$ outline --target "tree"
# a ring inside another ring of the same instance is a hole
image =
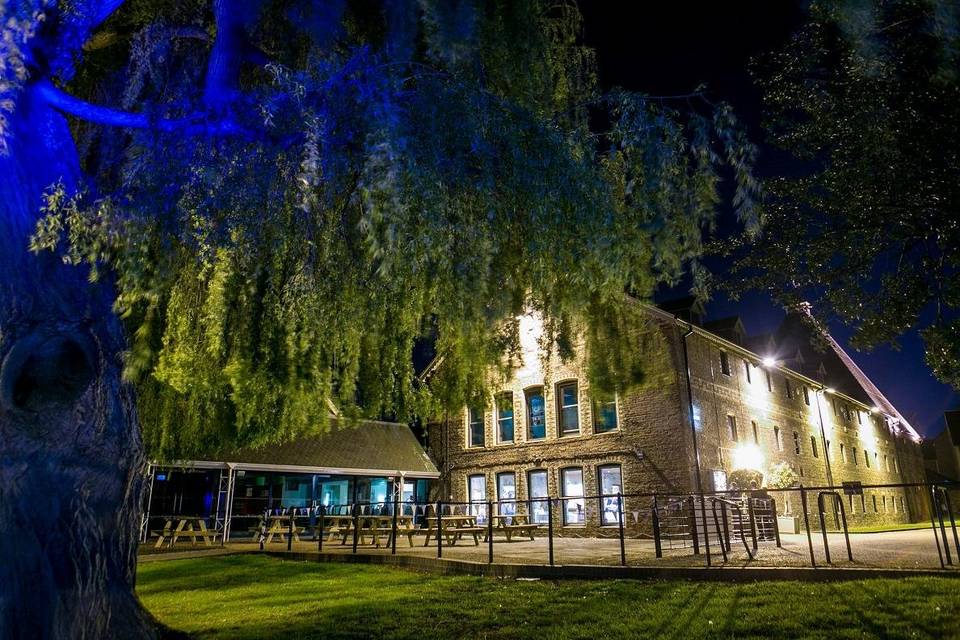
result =
[[[763,289],[788,308],[810,301],[821,318],[836,318],[854,327],[853,344],[859,348],[895,343],[904,333],[918,328],[926,344],[927,361],[939,379],[960,389],[960,191],[960,155],[960,8],[948,0],[848,0],[811,2],[808,21],[783,49],[757,68],[769,112],[768,128],[772,141],[795,158],[789,173],[768,182],[765,233],[754,242],[733,242],[737,262],[730,280],[738,292],[753,288]]]
[[[541,313],[550,344],[565,352],[586,319],[598,320],[587,341],[598,379],[623,387],[644,374],[622,347],[642,318],[623,292],[645,298],[659,281],[676,279],[701,250],[702,233],[713,221],[719,169],[727,164],[738,182],[738,213],[754,227],[752,151],[727,106],[706,104],[680,113],[669,100],[621,92],[601,96],[594,87],[591,52],[578,45],[579,16],[573,3],[524,0],[485,3],[399,0],[158,2],[151,0],[0,2],[3,25],[0,233],[0,344],[3,438],[0,447],[0,554],[0,635],[149,637],[157,632],[132,593],[144,442],[151,456],[182,456],[286,438],[322,427],[331,400],[348,416],[408,416],[482,396],[483,372],[519,347],[516,318],[527,309]],[[416,340],[430,334],[446,364],[430,391],[416,387],[411,355]]]

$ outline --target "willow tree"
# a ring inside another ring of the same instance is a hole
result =
[[[821,317],[838,319],[854,328],[853,343],[860,348],[896,343],[903,334],[918,329],[925,341],[927,361],[938,378],[960,390],[960,158],[956,150],[960,145],[960,6],[953,0],[821,0],[810,3],[808,20],[783,49],[771,56],[758,70],[767,103],[771,141],[795,159],[789,173],[769,182],[770,198],[765,236],[745,247],[730,282],[741,289],[755,287],[766,290],[787,307],[810,301]]]
[[[543,314],[552,344],[568,345],[582,320],[596,320],[591,357],[611,350],[610,379],[624,385],[642,373],[620,349],[637,319],[623,292],[645,297],[659,281],[675,279],[700,251],[702,234],[715,215],[718,174],[727,165],[738,183],[738,208],[749,228],[755,224],[750,148],[728,108],[693,99],[681,112],[667,100],[626,93],[600,95],[595,86],[592,54],[578,42],[579,14],[570,2],[385,0],[277,1],[34,0],[2,3],[2,154],[0,158],[0,357],[3,363],[0,414],[0,637],[32,630],[37,637],[147,637],[156,632],[132,592],[143,455],[174,456],[284,439],[322,426],[331,401],[347,416],[408,416],[477,395],[484,371],[518,343],[515,318],[526,309]],[[434,393],[417,390],[411,357],[414,341],[430,334],[447,365]]]

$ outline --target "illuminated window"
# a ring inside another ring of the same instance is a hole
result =
[[[899,497],[900,507],[900,511],[904,513],[905,513],[903,498],[902,496]]]
[[[754,443],[759,445],[759,436],[758,425],[756,421],[751,421],[753,435]]]
[[[728,436],[730,440],[735,442],[738,441],[738,435],[737,431],[736,418],[732,415],[727,415]]]
[[[600,502],[602,525],[614,525],[619,523],[621,508],[617,494],[622,493],[621,469],[620,465],[606,465],[598,467],[598,477],[601,495]]]
[[[469,447],[483,447],[485,444],[484,419],[482,410],[474,407],[469,409]]]
[[[721,372],[725,375],[730,376],[731,374],[728,355],[725,351],[721,350],[720,353],[720,360]]]
[[[468,490],[470,505],[470,514],[476,516],[479,522],[486,522],[486,487],[484,475],[472,475],[468,477]]]
[[[899,474],[900,474],[900,470],[897,458],[894,458],[894,468],[896,473]]]
[[[782,452],[784,448],[783,443],[782,432],[779,426],[775,426],[774,429],[775,441],[777,450]]]
[[[594,431],[597,433],[603,433],[616,430],[618,426],[617,407],[616,396],[600,396],[593,399],[593,411]]]
[[[548,498],[548,480],[547,471],[543,470],[533,470],[528,473],[528,496],[530,500],[529,510],[533,523],[547,523],[549,518],[548,511],[548,500],[535,500],[538,498]]]
[[[749,360],[744,360],[745,376],[748,383],[752,384],[752,379],[751,364]]]
[[[885,454],[883,458],[884,460],[884,466],[885,470],[889,473],[890,472],[889,457]]]
[[[812,436],[810,437],[812,453],[813,457],[817,458],[818,457],[818,453],[816,437]]]
[[[568,525],[576,525],[583,524],[585,520],[583,492],[583,474],[581,468],[568,468],[561,471],[561,486],[563,501],[563,524]]]
[[[516,514],[516,478],[514,472],[503,472],[497,474],[497,507],[500,515],[512,516]]]
[[[514,442],[514,421],[513,398],[512,392],[505,392],[497,395],[496,404],[499,442],[504,443]]]
[[[565,435],[579,433],[578,387],[576,382],[567,382],[557,385],[557,394],[560,434]]]
[[[541,439],[545,438],[546,434],[545,429],[545,411],[543,387],[535,387],[524,391],[526,404],[526,414],[527,420],[528,438],[532,440]]]
[[[799,455],[801,453],[800,436],[798,432],[794,431],[793,435],[795,454]]]

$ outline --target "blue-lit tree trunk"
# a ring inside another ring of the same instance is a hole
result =
[[[88,284],[84,270],[63,264],[53,254],[30,254],[27,241],[41,212],[43,192],[59,181],[68,193],[77,186],[80,170],[75,147],[64,117],[43,100],[35,86],[25,86],[10,121],[9,152],[0,159],[0,419],[0,638],[52,638],[155,637],[155,627],[133,593],[142,451],[131,389],[121,379],[122,327],[112,311],[109,286]]]

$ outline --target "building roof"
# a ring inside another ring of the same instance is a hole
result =
[[[372,421],[351,422],[343,419],[330,420],[329,431],[321,434],[301,437],[287,442],[227,451],[215,457],[218,461],[248,468],[295,468],[304,472],[376,475],[390,475],[400,472],[410,476],[437,477],[440,473],[425,452],[409,427],[402,424]]]
[[[704,329],[720,336],[735,343],[743,345],[746,337],[746,332],[742,321],[739,316],[731,316],[707,322],[702,325]]]

